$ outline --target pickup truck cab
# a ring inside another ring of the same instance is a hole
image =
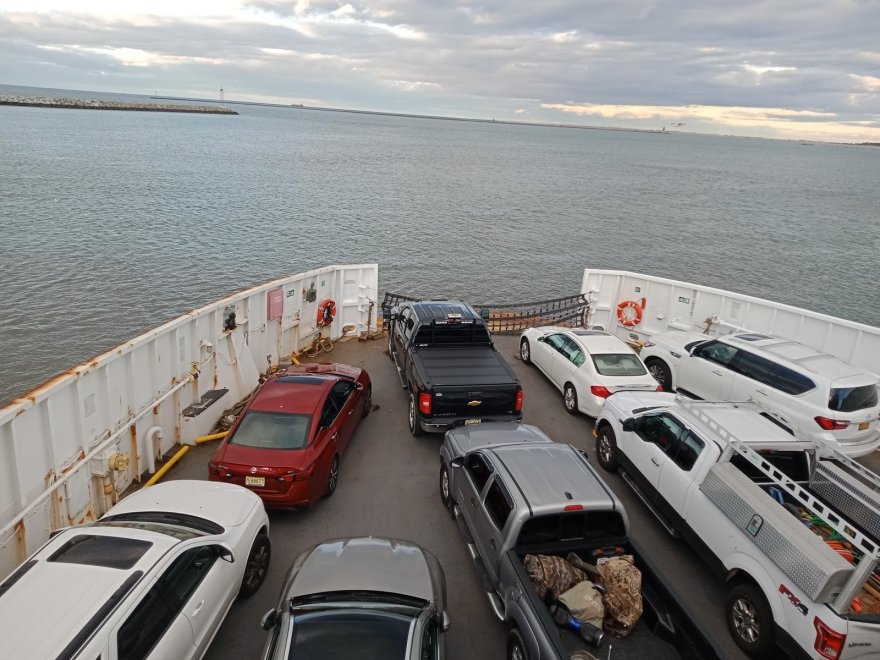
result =
[[[696,401],[669,393],[625,392],[609,397],[596,424],[596,452],[602,468],[618,471],[672,534],[683,536],[729,585],[725,616],[732,637],[743,651],[754,657],[778,657],[777,644],[796,658],[842,660],[877,658],[880,653],[880,576],[876,572],[880,534],[880,477],[820,441],[798,441],[756,404]]]
[[[631,634],[623,639],[613,639],[613,658],[698,658],[710,660],[719,656],[667,588],[647,558],[628,537],[628,519],[620,501],[589,464],[583,454],[569,445],[556,443],[534,426],[509,423],[497,423],[457,428],[447,432],[441,449],[440,498],[456,519],[496,617],[509,625],[507,656],[510,660],[568,660],[575,650],[590,650],[604,657],[610,635],[600,651],[588,646],[580,637],[555,625],[548,606],[538,597],[522,561],[527,554],[568,556],[571,552],[590,564],[598,553],[609,549],[633,555],[642,575],[643,616]]]
[[[455,426],[478,424],[485,422],[519,420],[522,416],[523,392],[514,372],[495,348],[484,320],[469,306],[461,302],[437,301],[407,302],[392,308],[388,330],[389,354],[397,368],[401,384],[409,393],[409,428],[413,436],[426,432],[443,432]]]

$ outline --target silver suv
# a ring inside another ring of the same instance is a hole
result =
[[[878,378],[839,359],[792,340],[755,333],[734,334],[713,338],[700,334],[676,331],[656,334],[640,353],[651,373],[667,391],[678,390],[702,399],[736,401],[754,400],[763,406],[775,420],[801,438],[826,441],[842,452],[852,457],[865,456],[880,447],[880,398],[878,394]]]

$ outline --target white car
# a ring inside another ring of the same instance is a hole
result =
[[[236,597],[248,597],[258,590],[266,575],[270,561],[269,523],[260,497],[242,487],[223,483],[180,480],[145,488],[125,498],[98,521],[60,530],[0,585],[0,636],[3,658],[117,658],[121,660],[202,658]]]
[[[598,416],[606,398],[615,392],[623,390],[657,390],[661,388],[633,349],[617,337],[605,331],[549,326],[525,329],[520,338],[520,357],[525,364],[533,364],[545,374],[563,394],[565,409],[572,414],[580,412],[593,417]]]
[[[702,334],[673,331],[655,334],[641,351],[641,357],[655,378],[669,391],[677,390],[702,399],[718,401],[756,401],[779,423],[802,439],[825,441],[839,451],[852,457],[865,456],[880,447],[880,400],[877,377],[834,357],[792,340],[756,333],[743,333],[711,337]]]

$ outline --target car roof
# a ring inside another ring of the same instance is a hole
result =
[[[833,381],[846,380],[867,384],[878,381],[875,377],[835,356],[824,353],[797,341],[759,333],[740,333],[729,335],[725,335],[720,338],[733,345],[753,351],[757,354],[772,358],[778,362],[796,365],[806,370],[825,377]]]
[[[137,571],[148,572],[170,548],[179,543],[178,539],[161,533],[142,530],[83,526],[67,529],[58,534],[33,557],[34,563],[0,598],[0,637],[3,647],[3,656],[11,658],[27,658],[58,657],[86,626],[89,621]],[[47,560],[74,538],[81,535],[131,539],[149,542],[150,546],[132,567],[126,569],[95,565]]]
[[[248,411],[282,412],[292,414],[314,414],[321,406],[332,386],[338,381],[339,377],[333,375],[317,373],[311,374],[297,374],[284,374],[266,381],[256,394],[248,407]]]
[[[412,543],[390,539],[366,537],[330,540],[320,544],[311,549],[296,572],[287,588],[287,596],[293,598],[322,593],[345,591],[368,591],[400,594],[431,602],[434,598],[430,572],[424,551],[418,546]]]
[[[430,322],[436,320],[446,321],[448,314],[460,314],[463,320],[482,320],[470,306],[465,303],[454,301],[421,301],[412,303],[412,306],[420,322]]]
[[[487,449],[487,453],[508,472],[522,495],[534,509],[569,501],[574,504],[614,506],[615,500],[605,484],[588,466],[585,459],[570,445],[555,443],[541,443],[533,445],[502,445]]]

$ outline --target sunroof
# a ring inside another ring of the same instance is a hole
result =
[[[743,334],[735,335],[738,339],[751,342],[763,340],[772,339],[773,337],[766,335],[754,333],[752,334]]]
[[[151,546],[152,542],[121,537],[98,535],[78,535],[66,543],[48,558],[48,562],[72,563],[122,569],[128,569],[135,565]]]
[[[319,376],[312,376],[291,375],[287,376],[282,376],[275,379],[275,382],[286,383],[290,383],[312,385],[319,385],[326,382],[326,378]]]

